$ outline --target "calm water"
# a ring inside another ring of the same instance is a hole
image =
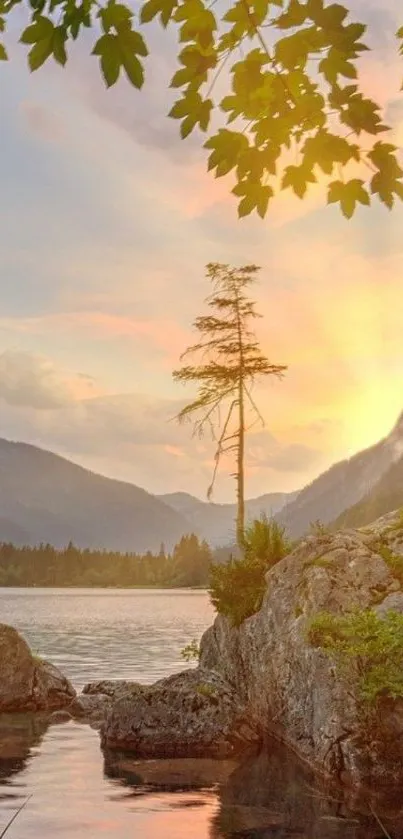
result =
[[[282,748],[272,742],[267,753],[251,758],[239,765],[228,761],[137,761],[125,756],[102,757],[97,733],[88,727],[71,722],[49,727],[46,720],[36,715],[0,715],[0,833],[21,803],[32,797],[7,833],[7,839],[91,839],[106,836],[116,839],[258,839],[380,839],[385,835],[372,817],[349,811],[339,794],[331,798],[316,787],[310,773]],[[185,667],[179,653],[185,644],[201,635],[214,616],[205,592],[159,591],[0,589],[0,621],[12,624],[22,632],[35,651],[57,663],[78,688],[90,680],[105,678],[128,678],[148,683]],[[403,833],[397,821],[387,822],[392,839],[401,839]]]

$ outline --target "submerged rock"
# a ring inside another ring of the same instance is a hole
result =
[[[387,562],[380,541],[396,556],[403,556],[403,530],[399,516],[390,514],[367,529],[306,537],[293,552],[274,567],[267,575],[267,591],[260,611],[248,619],[237,629],[231,627],[227,619],[219,617],[203,637],[201,644],[201,666],[220,674],[231,686],[248,712],[251,725],[264,733],[273,733],[289,744],[298,755],[322,772],[344,781],[370,786],[395,784],[403,781],[403,714],[400,708],[401,703],[390,699],[380,702],[376,719],[367,724],[360,703],[334,662],[321,649],[312,647],[307,638],[307,626],[313,616],[323,611],[339,615],[355,608],[372,608],[382,615],[383,609],[401,607],[401,585],[391,564]]]
[[[238,754],[250,744],[259,741],[256,732],[251,726],[242,706],[234,693],[219,675],[198,669],[183,672],[159,681],[151,686],[144,686],[118,696],[112,703],[101,730],[101,740],[104,748],[131,751],[138,757],[170,758],[187,757],[205,757],[227,758]]]
[[[76,693],[71,684],[54,665],[33,655],[27,643],[14,628],[4,624],[0,624],[0,712],[39,710],[47,711],[61,709],[70,704]]]

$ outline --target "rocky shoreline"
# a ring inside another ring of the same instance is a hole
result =
[[[403,613],[402,581],[388,557],[403,558],[403,528],[400,513],[387,515],[366,529],[317,534],[305,538],[292,553],[268,572],[266,593],[261,610],[235,629],[221,616],[202,638],[199,666],[146,686],[130,682],[104,681],[87,685],[80,696],[56,667],[33,656],[26,643],[13,628],[0,624],[0,712],[46,711],[54,723],[74,718],[98,728],[103,751],[126,751],[138,758],[233,758],[261,747],[268,734],[282,740],[318,774],[355,788],[392,789],[403,782],[403,700],[386,697],[378,703],[376,716],[369,725],[356,696],[331,657],[310,643],[306,632],[312,617],[324,611],[333,615],[348,614],[353,608],[372,609],[381,616],[390,610]]]

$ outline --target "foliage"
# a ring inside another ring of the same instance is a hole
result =
[[[266,587],[265,574],[290,551],[290,544],[285,536],[285,530],[274,520],[270,520],[264,515],[260,520],[256,520],[246,527],[244,537],[244,555],[240,558],[231,557],[227,564],[211,566],[209,593],[213,604],[219,613],[227,617],[233,626],[238,626],[247,618],[258,611],[261,607]]]
[[[200,647],[196,639],[194,639],[181,650],[181,656],[187,661],[197,660],[198,661],[200,657]]]
[[[342,617],[323,612],[315,616],[308,628],[308,639],[313,646],[322,648],[326,653],[334,658],[349,679],[353,688],[357,687],[359,698],[372,706],[380,696],[403,697],[403,615],[390,611],[384,617],[380,617],[372,610],[357,610]]]
[[[16,547],[10,544],[0,544],[0,586],[53,586],[130,587],[141,586],[180,587],[207,586],[210,564],[214,557],[208,545],[193,535],[183,537],[175,547],[172,554],[166,554],[162,549],[155,555],[149,552],[142,555],[107,551],[79,550],[71,543],[63,550],[57,550],[50,545],[40,545],[36,547]]]
[[[310,524],[310,534],[318,538],[323,538],[329,536],[331,532],[330,528],[325,525],[318,519]]]
[[[173,552],[172,561],[172,579],[174,584],[181,586],[205,586],[208,579],[209,571],[212,560],[212,553],[206,541],[200,542],[198,538],[195,534],[183,536],[175,547]]]
[[[222,455],[227,452],[236,453],[237,515],[237,542],[241,547],[244,530],[244,441],[246,430],[246,409],[248,404],[255,416],[263,422],[252,396],[251,390],[257,378],[269,375],[281,376],[286,369],[285,365],[273,365],[263,354],[249,323],[259,316],[255,310],[255,305],[246,294],[259,268],[251,264],[237,269],[218,263],[209,263],[207,267],[207,276],[213,287],[213,293],[206,299],[211,313],[197,317],[193,325],[200,336],[200,341],[186,350],[181,360],[192,354],[199,357],[199,362],[194,365],[186,364],[172,374],[175,380],[184,383],[197,383],[199,388],[196,398],[180,411],[178,418],[180,422],[197,417],[193,431],[201,436],[207,426],[216,442],[215,465],[212,481],[207,494],[211,498],[218,468]],[[225,419],[221,422],[221,410],[226,405]]]
[[[217,697],[217,692],[216,688],[212,685],[207,683],[196,685],[196,692],[200,695],[211,700]]]
[[[180,122],[181,137],[186,138],[195,128],[209,134],[204,145],[209,153],[208,167],[218,178],[232,172],[240,217],[255,211],[263,218],[275,193],[290,188],[301,200],[319,178],[327,183],[327,202],[339,205],[344,216],[350,218],[358,206],[368,206],[375,195],[389,209],[403,194],[402,173],[393,144],[377,139],[388,128],[383,124],[380,106],[360,91],[357,62],[368,47],[363,39],[367,26],[350,20],[348,7],[320,0],[234,0],[219,13],[220,6],[209,0],[144,0],[136,14],[125,3],[108,0],[28,0],[29,25],[22,32],[21,41],[29,46],[28,60],[31,70],[35,70],[51,57],[62,66],[67,62],[67,45],[90,29],[96,32],[92,53],[99,59],[101,71],[108,87],[116,83],[123,71],[133,87],[140,89],[144,80],[144,60],[149,52],[142,32],[156,18],[164,27],[173,26],[179,38],[178,68],[171,81],[171,88],[181,92],[169,115]],[[4,29],[10,12],[22,4],[22,0],[0,0],[0,31]],[[224,95],[219,94],[218,77],[226,79]],[[403,26],[396,34],[403,55]],[[0,59],[7,59],[6,49],[1,46]]]
[[[384,560],[388,566],[391,573],[403,586],[403,556],[395,554],[390,549],[384,542],[379,548],[378,551],[380,555]]]

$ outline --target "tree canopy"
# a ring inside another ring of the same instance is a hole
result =
[[[218,178],[232,173],[240,217],[256,211],[263,219],[272,200],[279,191],[289,189],[301,199],[318,179],[326,183],[328,204],[337,204],[348,219],[359,205],[369,206],[374,197],[391,209],[397,198],[403,199],[403,173],[394,144],[380,139],[389,128],[383,122],[381,106],[360,91],[357,60],[368,47],[364,40],[366,25],[351,20],[346,6],[320,0],[233,0],[221,13],[219,0],[144,0],[136,10],[115,0],[28,0],[29,23],[21,33],[21,42],[29,46],[28,63],[34,71],[52,56],[60,65],[66,64],[68,43],[79,38],[87,28],[95,31],[92,53],[99,59],[101,72],[108,87],[114,86],[123,72],[135,89],[143,86],[145,60],[149,52],[144,35],[148,24],[156,18],[163,27],[175,26],[178,36],[178,67],[170,83],[179,95],[169,115],[180,122],[180,135],[185,139],[196,127],[207,134],[208,169]],[[9,13],[23,0],[0,0],[0,32],[5,29]],[[397,47],[403,55],[403,27],[396,33]],[[8,59],[5,47],[0,45],[0,59]],[[226,79],[224,95],[218,93],[222,79]]]

